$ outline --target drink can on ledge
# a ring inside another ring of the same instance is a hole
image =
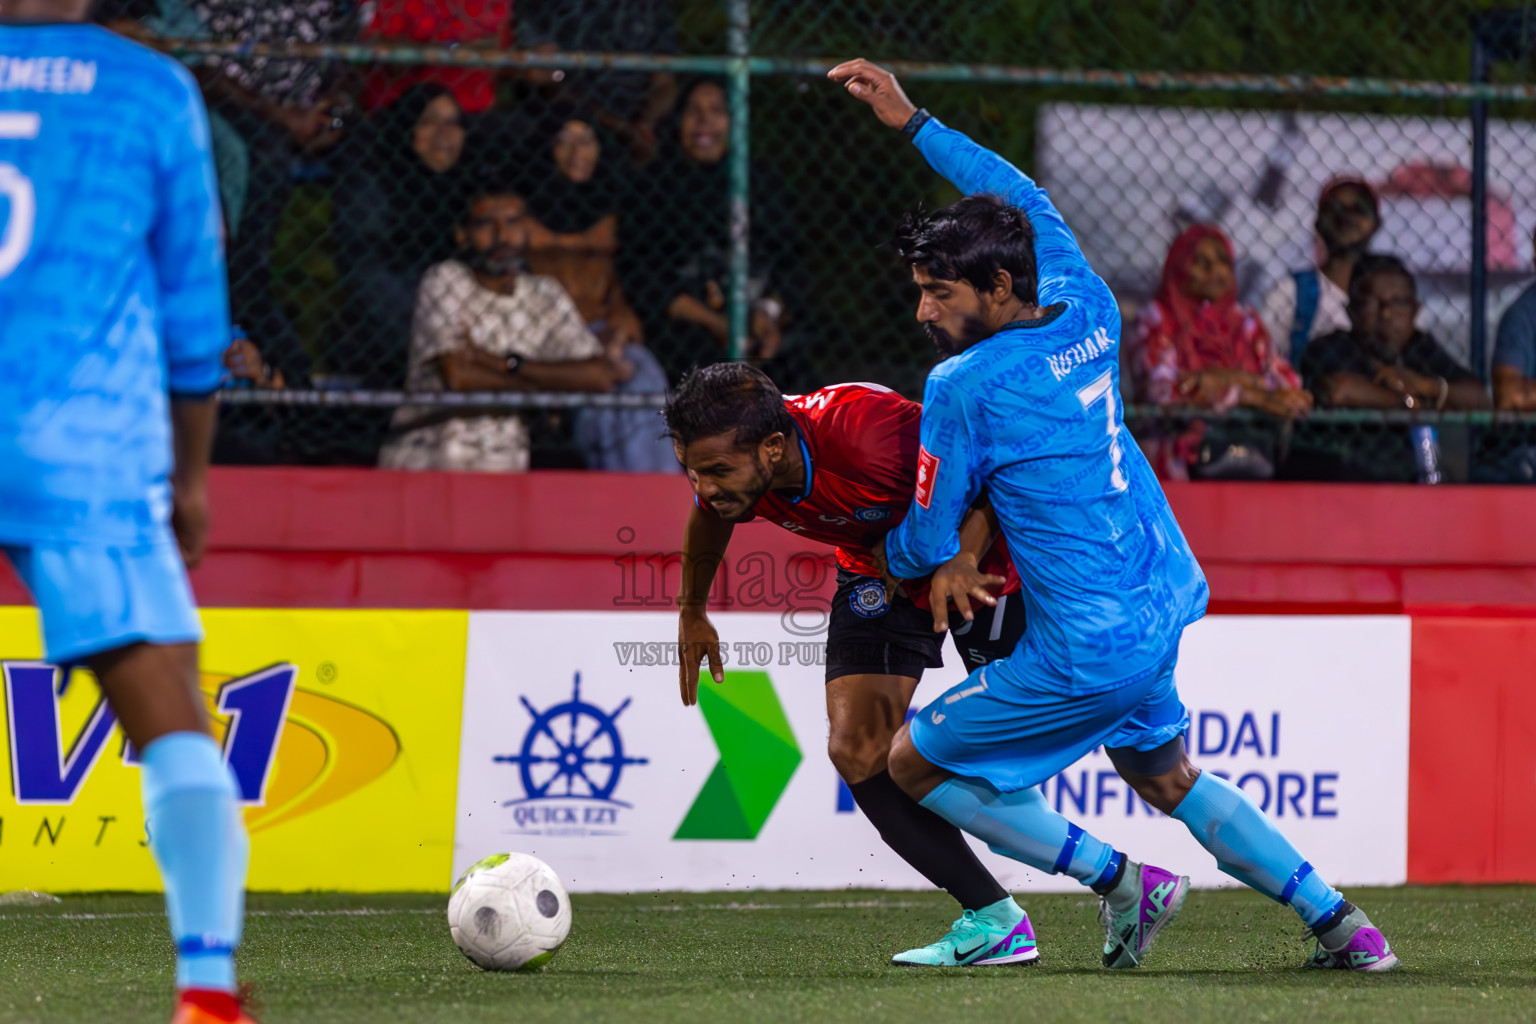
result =
[[[1434,426],[1425,424],[1412,426],[1409,432],[1418,473],[1418,482],[1425,484],[1440,484],[1443,480],[1438,433]]]

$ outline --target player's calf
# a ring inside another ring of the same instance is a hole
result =
[[[108,701],[140,754],[144,811],[153,854],[165,885],[167,912],[177,950],[176,982],[179,990],[231,994],[237,989],[233,957],[241,935],[248,846],[234,781],[217,742],[206,732],[206,714],[188,698],[196,693],[197,653],[195,645],[138,643],[93,656],[90,661]],[[198,1003],[194,1010],[205,1015],[212,1011]]]
[[[1278,828],[1243,791],[1219,776],[1202,771],[1172,813],[1216,859],[1221,870],[1272,899],[1292,907],[1320,941],[1311,966],[1374,971],[1390,970],[1399,963],[1380,931],[1321,877]]]

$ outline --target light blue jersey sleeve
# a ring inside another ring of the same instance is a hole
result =
[[[986,447],[976,435],[981,421],[969,396],[936,372],[929,377],[925,387],[916,496],[904,521],[886,537],[886,557],[891,573],[901,579],[915,579],[929,574],[959,553],[958,531],[965,514],[980,492],[983,470],[981,462]]]
[[[1036,236],[1035,246],[1038,284],[1038,304],[1045,307],[1065,298],[1068,288],[1085,274],[1095,277],[1075,238],[1044,189],[1007,160],[932,117],[917,132],[913,141],[933,169],[966,195],[984,194],[995,195],[1026,212]]]
[[[168,390],[174,395],[204,396],[218,389],[222,372],[221,355],[229,340],[226,273],[222,237],[222,220],[207,115],[192,75],[182,72],[179,77],[185,96],[163,126],[157,173],[157,207],[150,240],[160,286],[163,346],[166,355]]]

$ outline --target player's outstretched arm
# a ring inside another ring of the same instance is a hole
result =
[[[1010,162],[914,107],[891,72],[861,58],[842,63],[828,72],[829,78],[844,85],[850,94],[869,105],[885,125],[912,133],[914,143],[937,172],[966,194],[984,193],[1000,196],[1027,213],[1036,234],[1036,247],[1042,291],[1040,305],[1055,301],[1044,294],[1049,276],[1087,266],[1074,237],[1044,189]]]
[[[717,684],[723,682],[723,670],[718,633],[707,615],[707,600],[718,568],[724,556],[734,529],[731,523],[695,506],[691,509],[685,531],[682,572],[678,598],[679,616],[680,688],[683,705],[696,705],[701,660],[707,657],[712,677]]]

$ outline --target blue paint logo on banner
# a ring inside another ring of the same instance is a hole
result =
[[[4,698],[9,737],[12,797],[18,805],[71,805],[103,753],[118,721],[105,700],[101,698],[75,737],[66,746],[59,705],[73,676],[55,666],[36,662],[0,662],[4,678]],[[262,805],[297,678],[297,666],[284,663],[226,682],[218,689],[215,699],[216,712],[230,718],[223,745],[223,755],[237,781],[242,804]],[[138,756],[131,744],[124,744],[123,763],[138,764]]]

